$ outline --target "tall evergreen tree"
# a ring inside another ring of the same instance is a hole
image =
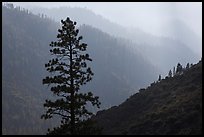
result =
[[[65,21],[61,20],[62,28],[58,30],[58,36],[57,34],[58,41],[50,44],[51,48],[50,52],[55,58],[49,60],[49,63],[45,64],[47,71],[53,75],[47,77],[43,79],[43,84],[47,84],[48,86],[52,86],[50,91],[59,97],[54,101],[50,100],[46,100],[44,105],[47,109],[46,114],[43,114],[41,117],[45,119],[49,119],[56,115],[61,116],[61,125],[57,128],[51,131],[48,128],[49,134],[81,134],[84,130],[86,121],[94,114],[87,109],[87,104],[89,101],[92,106],[96,106],[99,108],[100,103],[97,96],[93,96],[92,92],[84,93],[80,91],[80,87],[88,82],[92,79],[93,73],[90,67],[87,66],[86,61],[93,61],[89,56],[89,54],[85,53],[87,46],[87,44],[79,42],[82,40],[82,36],[78,36],[79,30],[75,28],[76,23],[67,18]]]

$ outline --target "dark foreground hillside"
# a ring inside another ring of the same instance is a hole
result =
[[[183,75],[176,75],[176,76],[164,79],[142,90],[138,93],[132,96],[119,106],[110,108],[110,109],[98,112],[94,119],[98,122],[98,126],[103,127],[103,134],[122,134],[151,135],[161,135],[166,134],[170,135],[181,134],[202,134],[202,60],[198,64],[194,65],[188,70],[184,71]]]

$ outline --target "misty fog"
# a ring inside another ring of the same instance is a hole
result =
[[[42,2],[38,3],[32,2],[14,2],[14,4],[19,5],[26,8],[31,9],[35,7],[41,7],[51,9],[51,8],[70,7],[79,7],[91,10],[95,13],[104,17],[112,22],[116,23],[129,29],[140,29],[146,32],[157,36],[170,37],[180,40],[188,46],[201,57],[202,51],[201,39],[202,37],[202,2],[164,2],[166,3],[158,2],[107,2],[109,3],[103,2],[50,2],[52,3]],[[198,40],[199,45],[186,44],[185,40],[189,40],[188,36],[182,36],[182,39],[180,35],[188,35],[185,33],[192,33],[196,39],[191,39],[193,42]],[[184,24],[185,28],[181,28]]]
[[[89,108],[94,114],[99,112],[99,120],[103,124],[108,124],[106,114],[106,109],[111,112],[110,123],[123,123],[123,117],[127,118],[125,124],[117,130],[108,127],[105,131],[114,130],[110,133],[121,133],[139,134],[141,130],[136,131],[135,129],[145,129],[149,126],[148,133],[154,133],[157,129],[152,128],[152,123],[163,125],[158,128],[158,133],[174,133],[174,126],[167,123],[173,119],[182,129],[177,134],[183,134],[194,133],[200,133],[200,95],[202,88],[201,80],[202,70],[202,2],[144,2],[3,2],[2,7],[2,101],[2,131],[6,134],[45,134],[48,127],[53,127],[59,124],[59,119],[53,119],[47,122],[40,119],[40,115],[45,112],[43,104],[46,99],[66,98],[66,106],[69,101],[69,94],[85,93],[87,90],[99,97],[101,104],[100,108]],[[198,119],[192,124],[185,123],[194,114],[198,114]],[[51,45],[54,41],[58,41],[61,52],[55,50],[55,46]],[[76,74],[72,75],[72,55],[77,54],[73,59],[77,61],[73,63]],[[87,84],[83,82],[85,73],[89,73],[93,75],[93,78],[87,75]],[[138,122],[137,117],[145,123],[151,122],[148,124],[139,123],[139,128],[134,124]],[[76,70],[85,67],[89,67],[86,72]],[[85,64],[81,59],[86,59],[92,62]],[[46,68],[52,65],[56,65],[56,69],[50,68]],[[76,85],[76,92],[73,85],[74,82],[81,85]],[[83,37],[82,41],[82,45],[79,45],[79,40]],[[164,117],[160,118],[160,112],[164,113]],[[71,48],[81,51],[72,52]],[[55,88],[51,87],[52,84],[58,84]],[[155,115],[159,115],[159,120],[154,118]],[[49,80],[48,76],[53,76],[53,80]],[[82,50],[89,54],[82,55]],[[58,34],[62,31],[67,32],[64,34]],[[120,126],[120,124],[115,124],[115,127]],[[69,84],[70,79],[74,80]],[[62,24],[66,24],[61,29]],[[64,107],[59,106],[59,110]],[[191,109],[191,113],[186,113]],[[100,116],[105,117],[100,120]],[[124,132],[119,130],[124,128]],[[73,104],[74,97],[71,101]],[[75,75],[76,80],[73,79]],[[168,118],[164,120],[161,118]]]

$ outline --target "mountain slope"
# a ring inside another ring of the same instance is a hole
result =
[[[49,46],[50,42],[56,40],[57,30],[60,25],[47,18],[42,18],[31,13],[25,10],[23,11],[18,8],[8,8],[2,5],[2,85],[2,128],[3,134],[45,134],[47,128],[56,125],[57,121],[48,122],[40,119],[41,114],[44,112],[43,104],[46,98],[54,98],[48,87],[42,85],[42,80],[45,76],[49,75],[46,71],[44,65],[51,57],[49,53],[50,48]],[[80,26],[80,32],[84,38],[84,42],[88,43],[88,52],[93,60],[90,64],[94,73],[93,80],[82,89],[91,90],[94,94],[99,95],[102,105],[102,109],[119,104],[126,98],[132,94],[133,90],[145,85],[150,81],[157,78],[157,70],[138,52],[133,52],[127,48],[126,44],[121,44],[121,40],[114,38],[107,34],[102,32],[99,30],[89,26]],[[140,73],[142,69],[144,73]]]
[[[55,28],[57,27],[56,23],[51,22],[49,19],[43,19],[30,13],[16,9],[8,8],[2,5],[2,128],[3,134],[42,134],[46,133],[47,128],[51,126],[56,122],[53,123],[49,121],[42,121],[39,116],[44,113],[43,105],[45,98],[50,97],[48,90],[42,84],[42,79],[46,74],[44,67],[44,63],[48,60],[49,56],[46,45],[54,38],[56,32]]]
[[[90,46],[87,50],[93,59],[92,68],[95,74],[92,82],[88,85],[89,89],[93,90],[97,94],[98,94],[103,103],[102,102],[102,106],[110,107],[118,104],[125,100],[127,97],[133,93],[140,87],[146,86],[151,80],[156,80],[158,73],[158,71],[138,50],[132,51],[129,47],[125,45],[130,43],[126,43],[121,39],[114,38],[107,34],[102,32],[97,29],[87,25],[84,25],[79,28],[80,29],[80,33],[83,37],[85,42]],[[139,73],[142,71],[144,73]]]
[[[153,84],[145,89],[141,89],[140,92],[128,98],[125,102],[118,106],[113,107],[107,110],[99,111],[93,119],[95,119],[100,127],[103,127],[103,134],[124,134],[147,135],[158,135],[193,134],[202,134],[202,60],[198,64],[194,65],[188,70],[184,72],[184,74],[165,79],[157,83]]]

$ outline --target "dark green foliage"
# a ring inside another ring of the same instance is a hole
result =
[[[86,118],[87,119],[94,114],[86,108],[89,101],[93,106],[97,106],[99,108],[100,103],[98,100],[99,97],[94,97],[91,92],[85,93],[80,92],[80,87],[88,82],[92,79],[93,73],[90,67],[87,66],[86,61],[93,61],[89,56],[89,54],[85,53],[87,46],[87,44],[79,42],[82,40],[82,36],[77,37],[79,30],[75,28],[76,22],[71,21],[68,17],[65,21],[61,20],[62,25],[62,29],[58,29],[58,36],[57,34],[58,41],[50,44],[51,48],[50,52],[55,58],[51,59],[45,66],[47,69],[52,75],[47,77],[43,79],[43,84],[48,84],[46,85],[51,86],[51,92],[59,97],[56,101],[46,100],[44,105],[47,109],[46,114],[42,115],[42,118],[49,119],[53,117],[53,115],[57,115],[61,117],[61,126],[52,130],[54,131],[49,131],[50,134],[84,134],[83,130],[86,128],[85,123],[87,124]]]
[[[140,92],[134,95],[133,95],[120,105],[106,110],[100,111],[92,118],[97,121],[99,126],[103,128],[102,133],[106,135],[111,134],[142,135],[202,135],[202,60],[199,63],[191,67],[188,71],[184,71],[182,75],[180,75],[170,78],[161,80],[159,83],[154,84],[149,87],[145,89],[140,90]]]

